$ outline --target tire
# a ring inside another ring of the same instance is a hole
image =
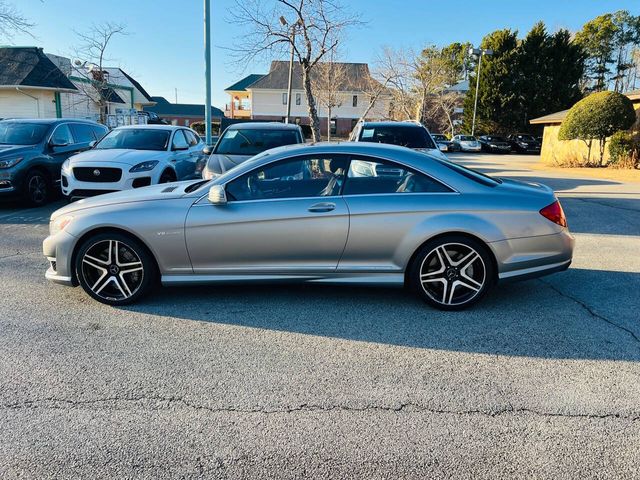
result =
[[[157,269],[155,261],[144,246],[131,237],[117,232],[99,234],[89,238],[82,243],[75,258],[75,273],[79,283],[88,295],[100,302],[108,305],[117,306],[130,304],[135,302],[148,292],[155,283],[157,276]]]
[[[172,170],[165,170],[161,175],[158,183],[160,184],[165,183],[169,183],[174,182],[177,180],[176,176],[173,172]]]
[[[25,177],[23,185],[23,196],[27,204],[32,207],[38,207],[46,204],[52,195],[51,182],[47,174],[39,170],[30,170]]]
[[[412,288],[416,291],[425,302],[438,309],[448,311],[465,309],[480,301],[495,283],[495,270],[492,257],[486,246],[476,240],[460,235],[451,235],[432,240],[423,245],[415,256],[410,267],[408,279]]]

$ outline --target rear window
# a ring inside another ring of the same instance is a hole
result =
[[[436,149],[434,143],[426,129],[416,126],[399,125],[397,126],[365,126],[362,128],[359,140],[363,142],[383,143],[396,145],[413,148]]]
[[[228,129],[217,142],[214,152],[216,154],[239,155],[245,155],[252,156],[270,149],[286,145],[302,143],[298,131],[289,129],[285,130],[267,129]]]
[[[447,161],[438,159],[433,159],[442,165],[469,179],[486,186],[493,187],[503,182],[500,179],[494,178],[484,174],[472,169]]]
[[[461,136],[461,141],[475,141],[476,139],[475,137],[471,136]]]

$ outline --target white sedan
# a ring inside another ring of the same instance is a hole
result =
[[[203,152],[204,144],[193,130],[183,127],[164,125],[139,125],[115,128],[90,149],[73,156],[63,163],[61,179],[62,193],[71,200],[110,192],[142,187],[154,184],[199,178],[207,156]]]

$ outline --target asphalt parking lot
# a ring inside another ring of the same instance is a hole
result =
[[[50,213],[60,204],[30,211],[12,203],[0,207],[0,478],[473,478],[639,478],[640,461],[640,184],[577,178],[529,169],[537,157],[451,154],[455,160],[493,174],[540,180],[557,190],[577,241],[574,263],[566,273],[500,287],[470,311],[449,313],[432,310],[405,290],[309,286],[226,287],[159,290],[139,305],[115,309],[92,301],[81,290],[48,284],[43,277],[47,264],[40,251]]]

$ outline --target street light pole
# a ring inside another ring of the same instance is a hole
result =
[[[288,77],[287,100],[287,108],[286,112],[285,123],[290,123],[291,107],[292,83],[293,66],[294,58],[295,31],[295,28],[298,23],[298,21],[291,26],[291,46],[289,68]],[[280,16],[279,22],[284,26],[288,26],[287,20],[282,16]]]
[[[211,66],[210,43],[210,0],[204,0],[204,36],[205,58],[205,89],[206,93],[205,104],[205,141],[207,146],[211,146],[212,142],[211,133]]]
[[[477,111],[478,96],[482,57],[485,55],[492,55],[493,51],[489,49],[478,49],[470,48],[468,52],[472,55],[478,55],[478,68],[476,74],[476,88],[475,95],[473,116],[472,125],[471,136],[474,136],[475,130],[476,115]]]

